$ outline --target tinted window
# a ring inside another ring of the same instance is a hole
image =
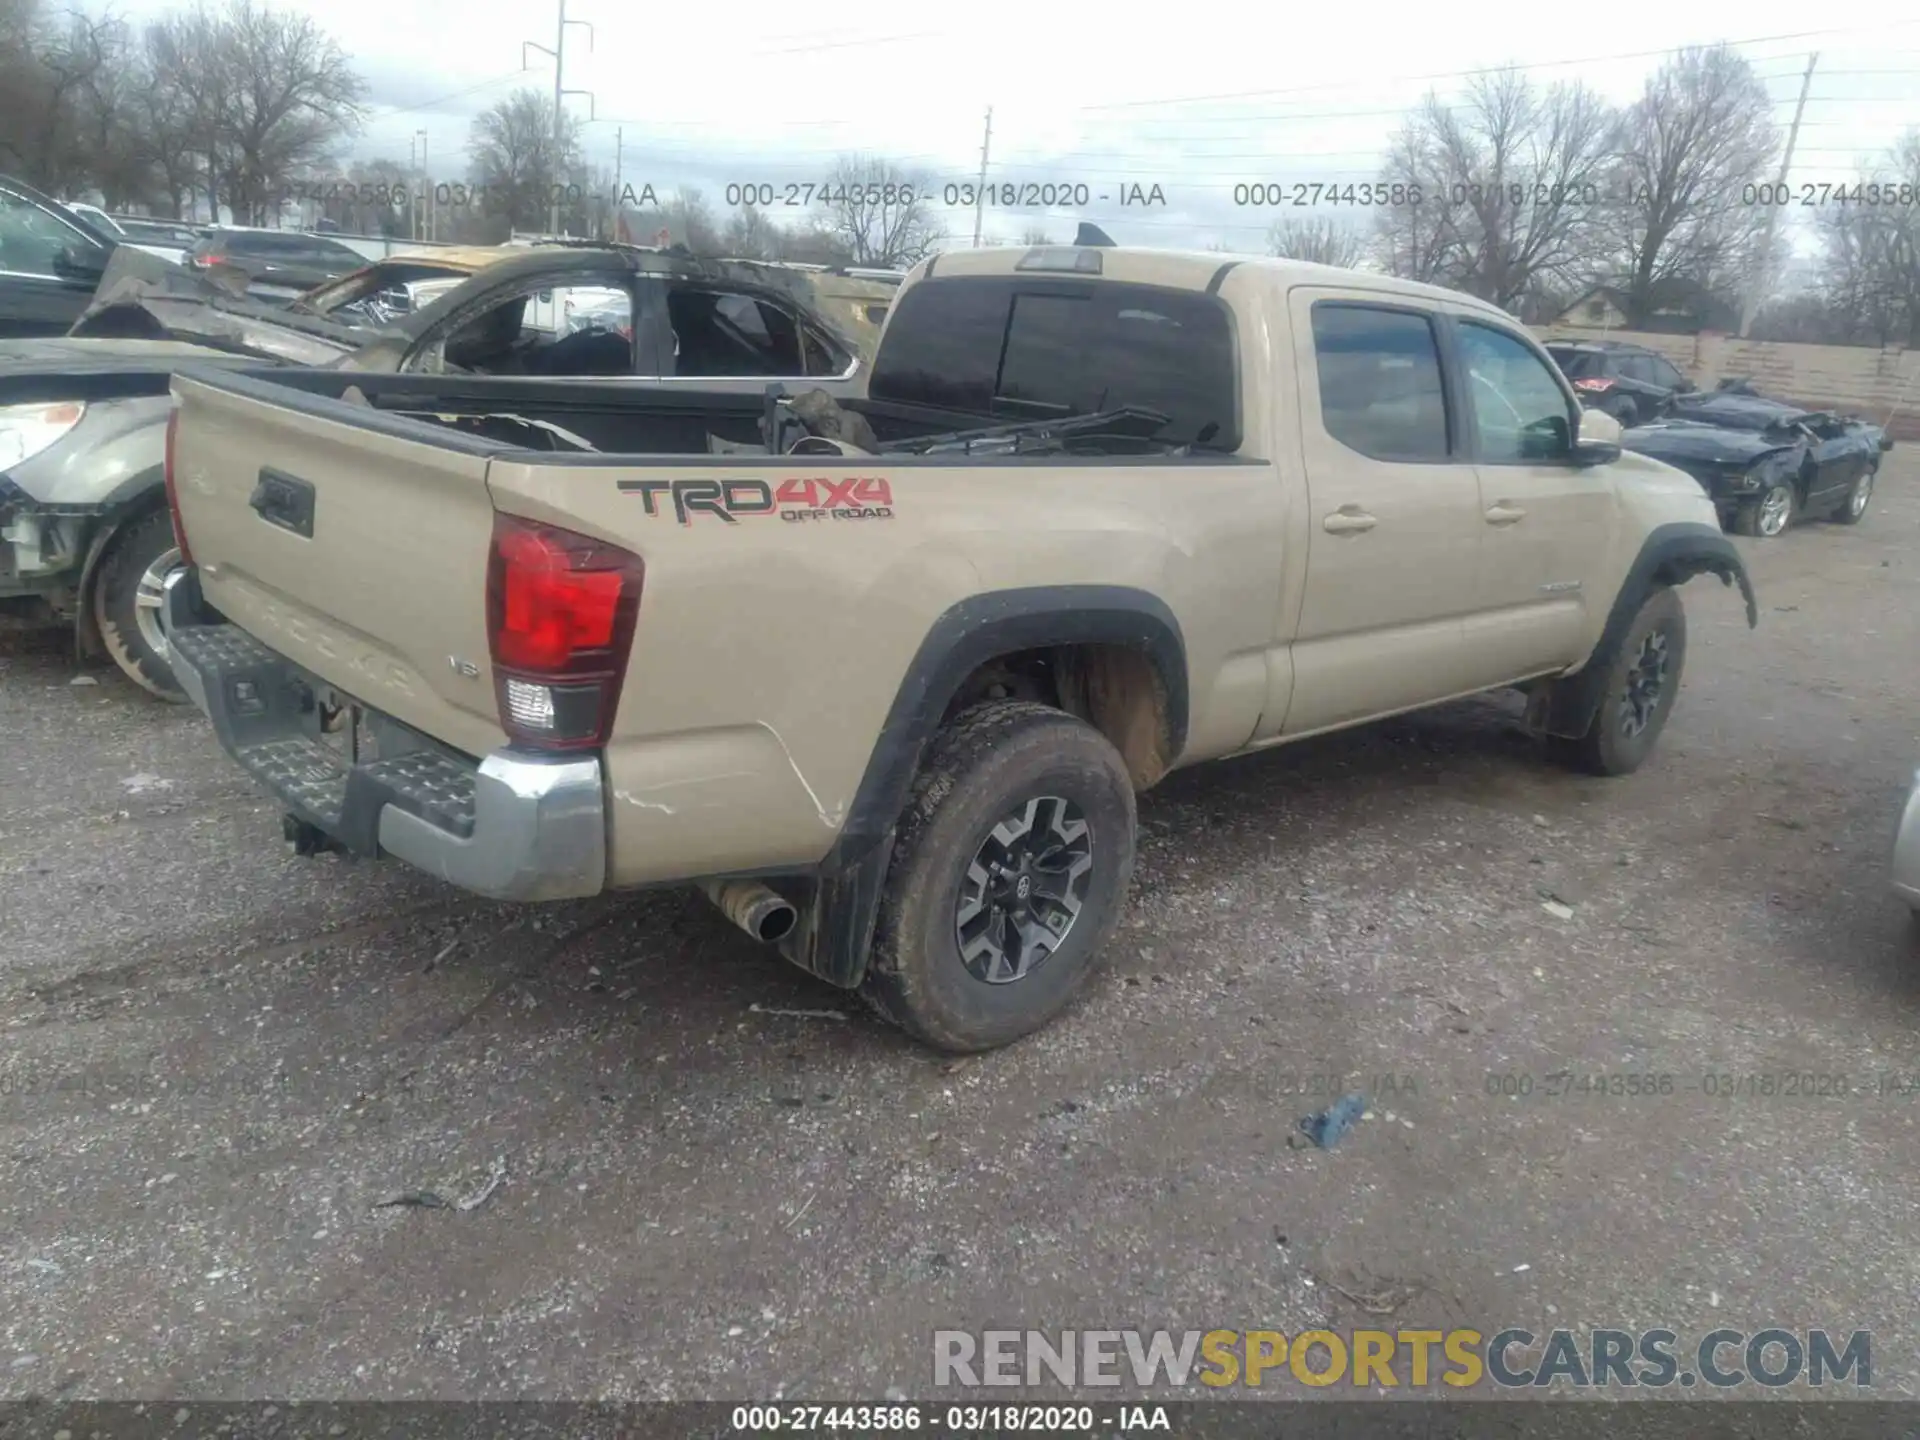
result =
[[[55,258],[65,247],[76,246],[94,253],[98,247],[87,237],[49,212],[17,195],[0,190],[0,270],[42,276],[55,276]]]
[[[1548,346],[1548,352],[1568,379],[1599,378],[1605,375],[1604,361],[1605,356],[1597,352],[1570,348]]]
[[[1129,284],[1095,284],[996,277],[924,281],[896,302],[868,391],[874,398],[960,411],[1010,421],[1082,415],[1132,404],[1165,413],[1171,421],[1155,438],[1227,450],[1238,449],[1235,342],[1226,312],[1211,296]]]
[[[1677,369],[1663,358],[1655,357],[1650,360],[1654,382],[1668,388],[1676,388],[1682,383],[1684,378]]]
[[[1313,306],[1313,329],[1323,422],[1329,434],[1350,448],[1374,458],[1409,461],[1443,460],[1449,456],[1449,428],[1437,346],[1429,319],[1422,314],[1321,301]]]
[[[1556,458],[1568,452],[1573,434],[1570,403],[1547,365],[1522,341],[1500,330],[1472,322],[1459,325],[1460,346],[1467,373],[1481,460],[1495,464]]]

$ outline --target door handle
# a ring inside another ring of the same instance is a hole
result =
[[[1359,533],[1371,530],[1377,523],[1376,517],[1361,511],[1355,506],[1346,506],[1324,518],[1323,527],[1327,532],[1337,534]]]
[[[1524,518],[1526,511],[1522,508],[1501,500],[1485,511],[1485,519],[1492,525],[1506,525],[1515,523]]]

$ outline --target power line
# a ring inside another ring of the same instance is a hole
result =
[[[1607,63],[1618,61],[1672,56],[1688,49],[1710,48],[1702,46],[1671,46],[1658,49],[1585,56],[1571,59],[1486,66],[1463,70],[1379,78],[1382,83],[1414,83],[1497,74],[1510,70],[1523,72]],[[1208,103],[1234,99],[1322,92],[1368,82],[1345,81],[1316,85],[1122,102],[1078,107],[1083,110],[1135,109],[1161,105]],[[1785,42],[1870,31],[1875,34],[1920,22],[1910,21],[1884,25],[1780,34],[1719,42],[1730,47]]]

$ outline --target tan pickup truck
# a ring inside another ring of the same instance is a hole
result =
[[[615,402],[576,382],[240,370],[178,374],[167,483],[188,565],[169,585],[163,611],[179,674],[233,756],[284,802],[295,847],[394,856],[484,896],[540,900],[697,881],[735,922],[939,1048],[998,1046],[1044,1025],[1080,988],[1123,907],[1135,854],[1135,796],[1172,770],[1502,686],[1527,691],[1529,722],[1572,764],[1611,775],[1640,765],[1672,711],[1687,644],[1677,585],[1706,571],[1753,591],[1698,482],[1618,447],[1615,422],[1589,412],[1528,332],[1495,308],[1446,290],[1305,264],[1089,246],[944,254],[911,271],[888,313],[865,396],[843,402],[623,387]],[[462,429],[460,417],[524,405],[566,429],[572,448],[526,449]]]

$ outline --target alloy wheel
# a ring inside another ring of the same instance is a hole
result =
[[[1667,687],[1669,664],[1668,639],[1664,631],[1653,630],[1643,638],[1640,649],[1627,673],[1620,709],[1620,729],[1623,736],[1632,740],[1642,734],[1653,720]]]
[[[1094,861],[1092,832],[1078,806],[1059,796],[1043,796],[1020,803],[994,826],[968,866],[956,906],[955,929],[963,964],[974,977],[992,985],[1019,981],[1052,955],[1071,933],[1087,897]]]
[[[163,661],[168,658],[169,649],[160,620],[166,578],[181,565],[181,554],[176,546],[163,551],[139,577],[134,598],[136,623],[142,640]]]

